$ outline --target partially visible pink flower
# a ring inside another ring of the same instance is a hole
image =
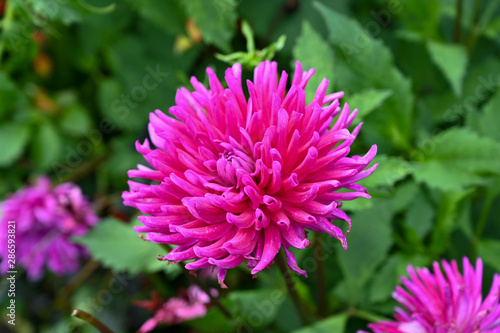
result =
[[[202,289],[196,285],[193,285],[188,288],[184,297],[174,297],[165,302],[161,308],[156,311],[153,317],[145,322],[138,331],[138,333],[144,333],[152,331],[158,324],[177,324],[192,319],[205,316],[207,310],[207,306],[210,301],[210,297]],[[212,289],[213,296],[217,296],[217,291]],[[142,303],[135,303],[143,307]]]
[[[10,235],[15,235],[15,263],[24,267],[30,280],[39,280],[43,275],[44,265],[59,276],[76,271],[79,267],[79,259],[87,253],[83,247],[72,242],[70,237],[84,235],[98,220],[89,203],[82,193],[79,187],[71,183],[66,183],[53,187],[48,177],[40,177],[35,185],[23,188],[1,203],[0,210],[1,219],[0,224],[0,256],[1,260],[0,271],[3,274],[10,270],[16,270],[9,266],[13,263],[9,260],[9,239]],[[8,223],[15,220],[15,224]],[[8,226],[15,225],[14,229]]]
[[[443,260],[444,276],[438,263],[433,263],[434,274],[426,268],[418,268],[408,267],[409,279],[404,277],[400,278],[405,288],[398,286],[392,296],[407,310],[396,308],[395,321],[383,321],[367,325],[375,333],[500,333],[500,307],[499,303],[500,291],[500,275],[495,273],[492,286],[487,297],[483,301],[482,294],[482,282],[483,264],[481,259],[477,259],[475,269],[470,263],[468,259],[463,257],[463,275],[459,272],[456,261],[451,261],[451,264]]]
[[[149,134],[156,149],[151,149],[148,139],[142,144],[137,142],[136,147],[153,169],[141,165],[127,174],[132,178],[145,178],[158,183],[152,185],[129,181],[130,191],[123,194],[124,204],[131,206],[150,216],[139,216],[144,226],[134,228],[138,232],[147,232],[146,239],[153,242],[179,245],[163,259],[175,262],[193,260],[185,266],[191,270],[212,267],[218,268],[220,282],[222,286],[227,270],[246,262],[254,275],[271,264],[280,249],[284,247],[289,267],[297,273],[306,275],[305,271],[299,268],[290,248],[304,249],[309,245],[306,230],[323,232],[340,240],[344,248],[348,248],[342,228],[333,223],[343,219],[351,229],[351,220],[340,208],[343,201],[369,196],[364,188],[355,183],[371,174],[378,165],[365,170],[376,154],[375,144],[364,156],[346,157],[362,125],[348,131],[357,113],[346,104],[341,110],[339,101],[344,92],[326,94],[329,81],[324,78],[310,104],[306,104],[305,87],[315,70],[303,71],[298,61],[290,88],[287,92],[288,73],[284,72],[278,78],[277,63],[265,61],[255,69],[253,82],[247,80],[249,99],[245,95],[241,80],[241,64],[236,64],[227,70],[225,77],[226,89],[211,69],[207,69],[210,88],[206,88],[195,78],[190,79],[195,92],[182,88],[177,91],[176,104],[169,111],[173,118],[158,110],[150,115]]]

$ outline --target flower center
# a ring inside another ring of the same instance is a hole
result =
[[[217,161],[217,172],[223,184],[228,185],[236,185],[238,181],[238,175],[250,173],[254,172],[255,169],[254,162],[249,156],[244,153],[239,151],[235,152],[227,152],[223,154],[219,154],[219,158]]]

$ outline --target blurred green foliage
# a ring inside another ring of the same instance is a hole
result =
[[[72,308],[98,306],[93,313],[115,331],[134,331],[152,315],[132,305],[132,301],[147,298],[150,290],[156,290],[166,299],[187,283],[177,269],[160,265],[154,259],[164,249],[144,246],[126,222],[134,219],[133,212],[122,207],[120,193],[127,188],[127,171],[143,161],[133,145],[147,136],[148,114],[156,109],[167,111],[174,103],[176,88],[189,85],[192,74],[206,83],[205,68],[210,65],[221,77],[227,62],[244,61],[247,68],[273,55],[281,70],[293,71],[296,59],[317,70],[307,94],[326,76],[332,84],[330,91],[344,90],[344,101],[360,111],[357,122],[365,122],[352,153],[363,153],[371,144],[378,144],[380,169],[364,182],[373,198],[348,202],[343,206],[352,213],[353,225],[346,252],[332,240],[326,241],[323,258],[326,273],[328,305],[309,327],[302,327],[289,297],[268,298],[276,291],[285,292],[284,283],[275,269],[260,273],[256,281],[244,270],[229,271],[227,282],[233,292],[222,292],[221,298],[236,319],[228,321],[217,308],[211,308],[206,317],[175,326],[172,331],[209,332],[243,331],[268,332],[351,332],[366,327],[366,319],[393,314],[391,292],[408,264],[428,265],[434,260],[482,256],[486,264],[485,285],[494,271],[500,270],[500,189],[500,1],[316,0],[166,0],[162,1],[56,0],[0,0],[1,35],[0,44],[0,194],[2,198],[20,188],[31,177],[48,173],[56,182],[76,181],[96,204],[105,221],[79,242],[86,244],[94,258],[103,264],[77,285],[71,278],[46,277],[46,281],[31,285],[21,281],[23,303],[18,308],[18,332],[93,332],[90,326],[68,316]],[[313,311],[317,306],[315,253],[310,249],[298,253],[299,265],[309,270],[309,278],[296,278],[299,293]],[[117,272],[129,272],[124,292],[113,294],[109,303],[95,299]],[[6,304],[4,284],[0,284],[0,304]]]

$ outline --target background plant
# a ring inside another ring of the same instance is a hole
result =
[[[244,270],[231,271],[225,283],[231,288],[219,296],[234,318],[228,321],[217,307],[212,307],[206,317],[175,326],[174,331],[200,331],[308,332],[318,329],[353,332],[378,316],[391,316],[394,303],[390,295],[409,262],[417,266],[429,265],[433,260],[481,256],[485,264],[486,286],[494,271],[500,271],[500,231],[498,214],[500,175],[500,65],[499,60],[500,10],[498,1],[442,0],[438,1],[382,0],[335,1],[193,0],[144,1],[10,0],[0,2],[1,24],[0,55],[0,197],[19,189],[29,178],[46,173],[56,182],[75,181],[95,204],[102,221],[89,235],[76,240],[89,248],[93,257],[76,276],[58,277],[49,274],[40,282],[28,284],[25,274],[18,279],[20,306],[17,313],[20,332],[77,330],[90,333],[94,328],[68,316],[74,307],[90,312],[115,331],[135,331],[151,314],[132,305],[132,300],[147,299],[151,290],[157,290],[164,299],[178,294],[177,290],[190,284],[178,266],[168,266],[153,259],[166,251],[138,239],[131,226],[138,224],[134,211],[122,206],[121,192],[126,189],[127,171],[143,160],[135,150],[134,142],[147,136],[148,113],[158,109],[165,111],[174,103],[175,89],[189,84],[190,75],[203,79],[205,69],[209,65],[221,76],[228,64],[219,59],[243,62],[249,69],[257,62],[273,55],[280,68],[291,72],[297,58],[305,68],[314,67],[317,72],[309,86],[314,88],[324,76],[332,81],[332,91],[343,90],[346,97],[341,100],[361,111],[356,121],[364,121],[364,127],[353,153],[363,153],[372,144],[378,144],[378,171],[363,182],[374,199],[359,199],[344,206],[353,216],[353,229],[348,238],[349,251],[345,251],[332,239],[319,240],[324,244],[301,253],[298,264],[309,272],[309,278],[292,277],[312,323],[303,327],[276,267],[254,279]],[[7,304],[6,292],[0,292],[0,306]],[[4,278],[0,285],[1,291],[7,287]]]

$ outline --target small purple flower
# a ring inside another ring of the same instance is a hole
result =
[[[415,268],[408,266],[409,279],[404,277],[400,278],[405,288],[398,286],[393,294],[394,299],[407,309],[405,310],[396,307],[395,321],[385,321],[369,324],[368,327],[376,333],[500,333],[500,308],[499,304],[500,290],[500,275],[495,274],[492,286],[487,297],[483,301],[482,292],[482,282],[483,264],[481,259],[477,259],[476,268],[471,265],[468,259],[463,257],[463,275],[459,272],[456,261],[452,260],[451,264],[443,260],[444,276],[438,262],[433,263],[434,274],[426,268]]]
[[[0,239],[0,256],[1,260],[0,272],[4,273],[12,269],[10,259],[14,257],[9,251],[15,243],[15,265],[22,265],[26,270],[30,280],[39,280],[43,275],[44,264],[54,273],[61,275],[76,271],[79,266],[79,259],[87,253],[82,246],[72,243],[70,237],[84,235],[98,220],[89,203],[82,194],[80,188],[71,183],[66,183],[53,187],[48,177],[41,177],[34,186],[29,186],[18,191],[2,203],[0,208],[2,217],[0,223],[1,234]],[[15,242],[12,242],[13,237],[8,235],[15,235]],[[15,221],[14,225],[8,221]]]
[[[201,288],[196,285],[193,285],[188,288],[184,297],[175,297],[171,298],[166,302],[155,312],[154,316],[145,322],[138,331],[138,333],[145,333],[153,330],[158,324],[177,324],[192,319],[205,316],[207,310],[207,306],[210,301],[210,297]],[[136,305],[147,308],[149,307],[141,305],[149,302],[136,302]],[[216,290],[212,288],[211,293],[215,296],[219,295]]]
[[[176,104],[169,111],[173,118],[158,110],[150,115],[149,131],[152,142],[158,149],[151,149],[148,140],[135,146],[153,168],[140,165],[127,174],[132,178],[144,178],[157,182],[152,185],[129,181],[130,191],[123,194],[124,203],[150,215],[138,217],[145,226],[136,227],[135,231],[148,233],[146,239],[153,242],[178,245],[164,258],[173,262],[192,260],[185,268],[192,270],[211,267],[218,267],[219,281],[222,285],[227,270],[246,262],[254,275],[271,264],[280,249],[284,248],[290,268],[300,274],[307,275],[298,265],[289,248],[303,249],[309,245],[306,230],[324,232],[340,240],[345,249],[347,245],[342,229],[332,222],[340,220],[347,222],[349,232],[352,220],[340,209],[342,201],[361,197],[370,198],[365,189],[356,182],[370,175],[378,165],[365,170],[376,154],[376,145],[364,156],[347,157],[351,146],[360,130],[360,124],[351,133],[348,129],[357,114],[357,110],[351,111],[346,103],[341,110],[339,100],[344,92],[327,94],[328,80],[324,79],[317,89],[312,102],[307,105],[304,88],[315,70],[303,71],[299,61],[288,92],[286,71],[278,78],[277,63],[265,61],[255,69],[253,81],[246,81],[249,97],[245,96],[241,81],[241,65],[237,64],[226,70],[226,89],[212,70],[208,68],[209,90],[194,77],[190,80],[195,92],[182,88],[177,91]]]

